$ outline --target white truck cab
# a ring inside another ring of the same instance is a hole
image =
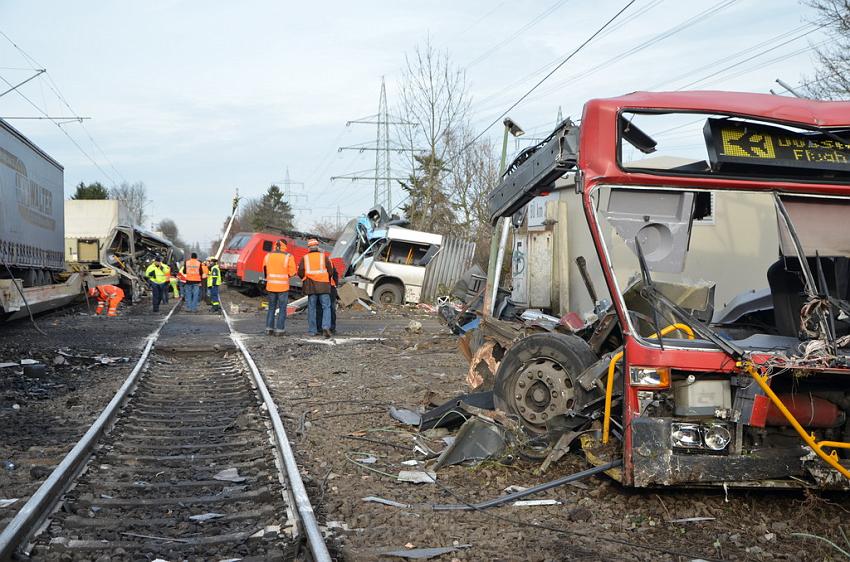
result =
[[[407,229],[396,225],[385,226],[366,233],[357,228],[358,219],[354,219],[347,225],[331,256],[344,259],[349,265],[344,281],[363,288],[372,299],[383,304],[419,303],[426,266],[437,253],[443,242],[443,235]]]

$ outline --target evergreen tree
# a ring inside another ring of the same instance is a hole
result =
[[[87,185],[83,182],[76,186],[75,192],[71,197],[72,200],[103,200],[108,199],[109,190],[99,182],[95,182]]]
[[[457,220],[450,197],[443,185],[444,165],[442,161],[431,153],[414,155],[416,163],[415,171],[406,182],[400,182],[403,189],[408,195],[407,203],[402,207],[405,215],[410,221],[410,228],[444,234],[452,233],[457,227]]]
[[[255,231],[262,231],[270,228],[279,229],[293,229],[294,225],[294,215],[289,203],[284,200],[284,195],[279,186],[272,184],[253,209],[251,214],[248,218],[248,222]]]

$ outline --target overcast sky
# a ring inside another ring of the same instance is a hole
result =
[[[62,126],[81,150],[51,122],[15,120],[10,122],[64,165],[66,198],[78,182],[144,181],[151,197],[150,220],[173,217],[186,239],[206,244],[217,236],[236,186],[242,195],[255,196],[282,179],[288,166],[293,182],[305,182],[295,205],[298,226],[305,229],[326,217],[359,214],[371,205],[373,185],[330,180],[331,176],[374,167],[374,153],[338,152],[336,147],[374,140],[375,128],[364,125],[345,127],[346,121],[376,113],[381,77],[386,77],[390,107],[395,102],[405,54],[428,39],[467,72],[475,129],[480,131],[578,45],[624,5],[626,0],[452,1],[335,1],[315,2],[249,1],[0,1],[0,29],[49,72],[22,87],[21,92],[50,116],[68,116],[70,112],[50,89],[56,86],[77,115],[93,118],[83,126],[73,123]],[[812,72],[813,48],[828,38],[810,22],[815,15],[796,0],[637,0],[606,32],[572,59],[509,115],[534,137],[552,129],[560,105],[565,115],[579,116],[584,100],[644,89],[717,89],[768,92],[777,77],[796,85]],[[0,75],[14,84],[32,75],[30,62],[0,36]],[[0,116],[38,116],[40,111],[12,92],[0,98]],[[500,124],[487,133],[495,139],[501,135]]]

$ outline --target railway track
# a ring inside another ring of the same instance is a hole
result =
[[[136,368],[95,423],[0,535],[0,560],[16,555],[36,560],[211,560],[292,560],[296,559],[331,560],[302,483],[278,411],[252,358],[221,316],[198,314],[171,314],[148,342]]]

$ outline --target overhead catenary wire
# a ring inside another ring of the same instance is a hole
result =
[[[629,0],[624,6],[584,41],[572,51],[559,63],[497,117],[460,150],[463,152],[473,145],[491,128],[496,124],[512,110],[521,103],[541,85],[553,75],[610,25],[630,7],[634,4],[636,0]]]
[[[677,90],[683,90],[689,88],[716,76],[774,51],[778,48],[798,40],[806,36],[823,27],[823,25],[807,31],[803,33],[790,38],[783,41],[777,45],[773,45],[764,49],[741,60],[714,71],[703,77],[697,80],[692,81],[684,85],[677,88]]]
[[[116,168],[100,145],[96,141],[85,126],[81,117],[71,106],[48,71],[33,57],[8,36],[4,31],[0,29],[0,35],[8,41],[21,55],[24,59],[38,69],[42,69],[47,80],[46,84],[56,97],[72,114],[75,119],[65,122],[61,122],[51,117],[34,102],[17,89],[15,91],[47,119],[52,121],[89,161],[115,186],[118,182],[102,168],[89,153],[85,151],[82,146],[61,126],[70,122],[78,122],[92,145],[100,154],[119,179],[125,182],[127,181],[121,172]],[[4,82],[9,83],[5,78],[1,77]]]
[[[479,106],[497,99],[504,94],[512,90],[516,87],[526,83],[555,65],[561,60],[564,55],[559,55],[550,61],[527,74],[521,78],[484,97],[476,102]],[[614,25],[610,26],[607,30],[598,36],[597,40],[602,38],[648,12],[653,8],[663,2],[663,0],[654,0],[647,5],[642,7]]]
[[[572,85],[576,82],[593,75],[636,54],[654,46],[703,22],[735,4],[739,0],[723,0],[715,4],[677,24],[672,26],[637,44],[587,69],[570,76],[565,77],[548,85],[546,89],[543,89],[535,94],[535,98],[544,97],[562,89],[567,85]]]
[[[459,152],[446,163],[449,168],[457,159],[477,142],[485,133],[522,102],[542,84],[576,55],[595,38],[614,22],[630,7],[634,4],[636,0],[630,0],[611,17],[600,27],[579,45],[574,49],[551,70],[539,80],[527,91],[509,107],[461,148]],[[390,212],[398,208],[408,200],[410,196],[408,195],[399,201]]]
[[[536,16],[507,37],[503,39],[480,55],[465,65],[465,68],[470,68],[489,58],[494,53],[520,36],[562,6],[568,0],[559,0],[554,4]]]
[[[830,43],[830,38],[823,41],[805,46],[795,50],[767,60],[758,62],[751,67],[739,71],[734,74],[703,83],[701,87],[706,87],[747,74],[756,68],[760,69],[777,63],[784,62],[789,59],[816,49]]]
[[[28,97],[17,89],[15,92],[36,109],[40,113],[49,120],[53,122],[74,145],[103,175],[110,183],[115,184],[117,183],[114,178],[103,169],[89,153],[85,151],[81,145],[68,133],[56,119],[50,116]],[[0,79],[7,84],[11,85],[5,77],[0,76]]]
[[[747,55],[746,59],[732,63],[719,70],[714,70],[685,86],[676,89],[680,90],[706,81],[715,76],[720,77],[726,72],[771,53],[777,48],[807,36],[821,29],[830,23],[828,20],[814,23],[808,23],[783,32],[728,55],[719,58],[707,64],[667,80],[654,84],[645,90],[655,90],[663,86],[689,77],[701,71],[717,68],[718,65],[732,61],[742,56]],[[758,63],[758,68],[781,61],[817,47],[823,43],[819,43]],[[658,132],[652,136],[659,138],[666,136],[670,132],[703,122],[702,117]],[[750,72],[752,68],[733,74],[708,83],[710,84],[736,77]],[[761,48],[757,53],[750,55],[753,51]]]

